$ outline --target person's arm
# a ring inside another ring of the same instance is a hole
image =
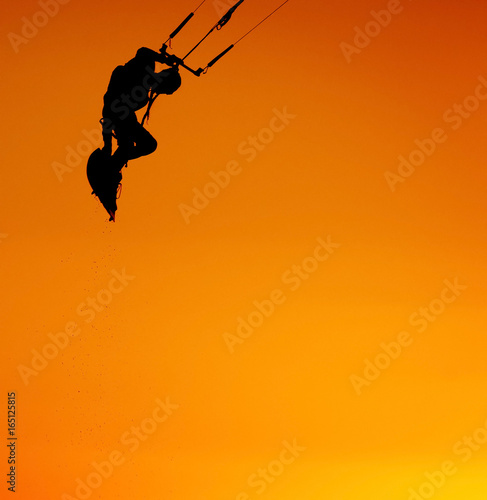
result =
[[[153,51],[154,50],[144,47],[142,47],[137,51],[136,58],[143,58],[148,61],[153,62],[158,62],[163,64],[167,64],[171,66],[173,63],[173,58],[170,54]]]

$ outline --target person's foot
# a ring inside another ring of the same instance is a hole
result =
[[[121,188],[121,184],[122,176],[121,172],[115,170],[110,168],[105,172],[102,183],[97,193],[100,200],[110,214],[113,219],[117,208],[117,202]]]
[[[103,203],[110,215],[110,221],[115,221],[115,213],[117,210],[117,200],[121,191],[121,186],[122,174],[119,172],[112,172],[109,178],[107,179],[106,194],[104,198]]]
[[[121,186],[122,177],[122,173],[119,171],[112,171],[108,180],[108,186],[109,196],[115,200],[118,199]],[[116,208],[116,203],[115,206]]]

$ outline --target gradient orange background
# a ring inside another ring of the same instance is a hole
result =
[[[30,19],[40,8],[36,0],[5,3],[2,18],[2,199],[1,239],[3,356],[0,371],[3,423],[6,429],[7,391],[18,393],[18,499],[51,500],[75,495],[76,479],[84,479],[116,449],[124,453],[125,462],[89,498],[108,500],[204,499],[241,500],[239,494],[270,499],[403,500],[448,459],[459,469],[435,494],[435,499],[486,499],[487,443],[466,462],[452,452],[455,444],[487,421],[485,299],[487,277],[485,223],[487,101],[455,132],[443,120],[444,112],[473,93],[480,75],[487,77],[487,7],[479,0],[402,2],[404,9],[349,65],[339,45],[353,42],[355,25],[361,28],[388,2],[367,0],[293,1],[200,79],[184,72],[181,91],[156,101],[148,127],[160,144],[155,154],[129,164],[115,224],[108,224],[106,213],[91,195],[85,176],[86,158],[60,182],[53,170],[53,162],[65,163],[66,150],[84,139],[82,131],[96,129],[111,70],[129,60],[142,45],[156,50],[197,2],[188,1],[103,2],[72,0],[15,54],[7,35],[21,32],[23,15]],[[228,24],[187,61],[196,67],[210,60],[280,3],[247,0]],[[234,159],[244,171],[188,225],[177,208],[210,180],[208,172],[221,170]],[[438,126],[447,130],[448,140],[392,194],[383,173],[397,169],[399,155],[407,155]],[[237,322],[278,287],[285,291],[287,301],[231,355],[222,334],[236,332]],[[358,397],[349,376],[362,375],[365,359],[372,359],[402,331],[409,331],[415,342]],[[70,321],[77,321],[82,332],[26,386],[17,371]],[[421,335],[409,323],[410,315],[440,296],[444,279],[457,279],[469,288]],[[317,237],[342,245],[295,293],[281,281],[282,274],[314,253]],[[157,397],[180,405],[172,416],[132,454],[119,438],[152,414]],[[239,145],[268,125],[275,107],[297,116],[250,164],[238,151]],[[114,269],[136,277],[89,325],[77,312],[78,306],[107,286]],[[246,481],[280,456],[283,440],[307,448],[260,496]],[[184,55],[219,17],[214,3],[209,0],[172,44],[175,54]],[[7,485],[1,482],[0,498],[8,498]],[[0,469],[6,478],[6,451]]]

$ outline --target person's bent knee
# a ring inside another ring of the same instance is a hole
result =
[[[152,138],[144,143],[144,154],[147,155],[154,153],[156,151],[158,144],[156,139]]]

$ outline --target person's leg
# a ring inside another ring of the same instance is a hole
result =
[[[112,140],[113,128],[111,120],[103,118],[101,121],[102,127],[102,134],[104,145],[102,151],[108,156],[112,156]]]
[[[115,127],[115,132],[118,144],[118,148],[113,155],[113,159],[118,169],[120,169],[129,161],[153,153],[157,147],[157,142],[153,136],[138,122],[135,113]]]

